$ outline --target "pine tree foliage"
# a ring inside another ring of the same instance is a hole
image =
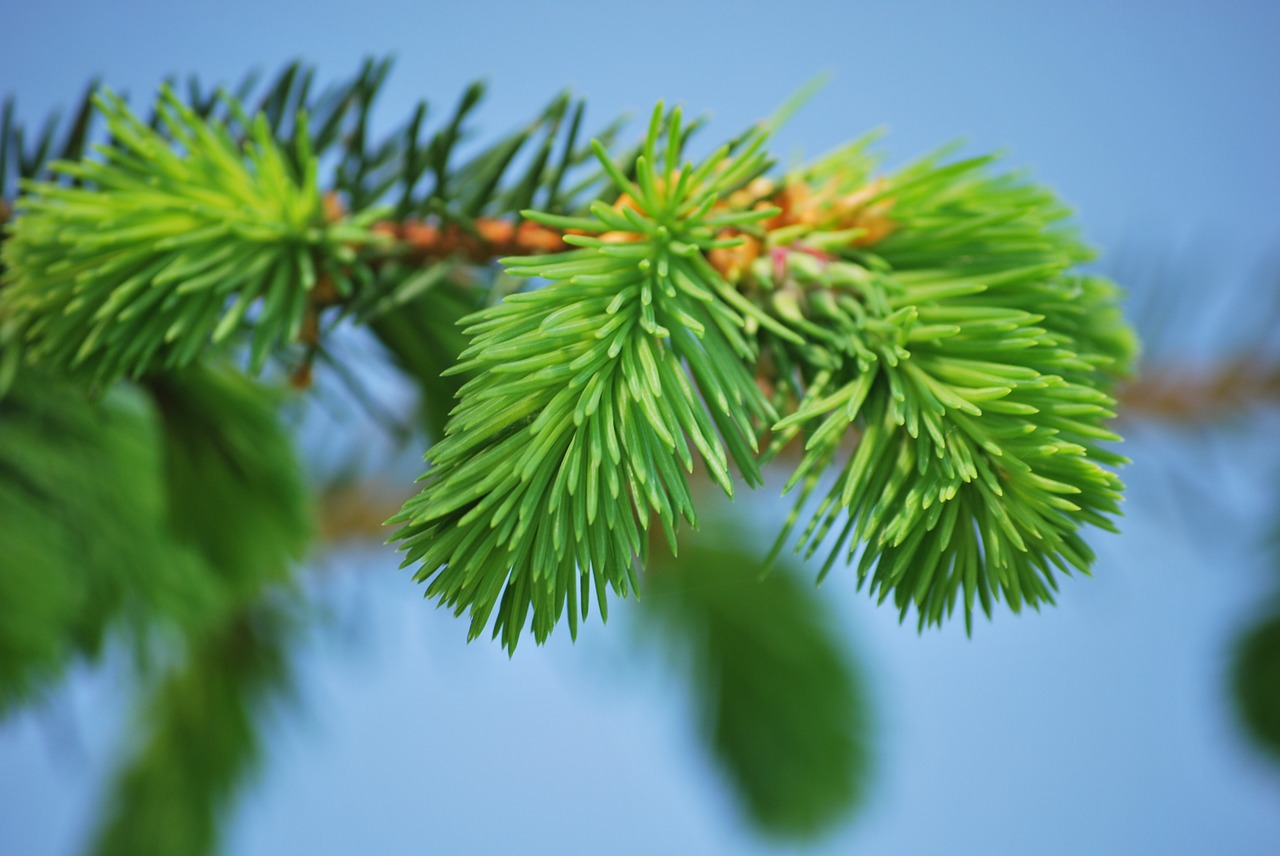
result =
[[[800,485],[798,513],[825,483],[798,547],[853,562],[875,592],[935,624],[962,598],[966,619],[1002,596],[1015,609],[1051,598],[1055,568],[1087,570],[1092,556],[1077,530],[1085,523],[1111,528],[1119,497],[1107,385],[1134,350],[1110,283],[1072,270],[1089,257],[1053,196],[1016,176],[992,174],[988,159],[930,158],[882,179],[862,143],[778,179],[769,177],[764,125],[694,165],[681,162],[686,134],[678,114],[657,109],[641,150],[616,159],[596,140],[597,170],[564,191],[565,176],[584,165],[575,143],[582,112],[558,97],[530,126],[451,169],[462,122],[481,94],[469,89],[447,126],[423,142],[424,109],[380,146],[367,143],[368,105],[385,71],[367,67],[313,138],[302,109],[284,136],[286,104],[304,105],[291,71],[254,117],[226,93],[189,107],[166,88],[149,127],[107,91],[96,98],[113,140],[94,160],[53,165],[57,179],[28,184],[4,257],[8,268],[0,300],[5,333],[27,363],[98,383],[189,365],[223,340],[241,339],[253,371],[290,341],[318,348],[320,313],[331,306],[374,325],[402,364],[430,376],[475,376],[462,387],[424,381],[427,397],[458,390],[459,403],[431,452],[425,490],[396,517],[398,536],[432,597],[471,617],[473,637],[489,622],[512,650],[529,616],[541,641],[567,609],[573,634],[594,592],[603,615],[606,590],[633,591],[651,518],[675,545],[679,520],[697,523],[686,480],[696,461],[729,493],[735,468],[749,486],[759,482],[758,440],[769,431],[771,455],[801,434],[806,448],[788,487]],[[397,318],[397,309],[455,288],[458,262],[507,245],[523,252],[506,261],[509,275],[549,281],[463,320],[471,343],[448,368],[459,342],[424,349],[414,334],[431,335],[432,301]],[[335,178],[354,214],[321,192],[314,147],[334,146],[345,103],[360,103]],[[495,216],[539,199],[547,210],[522,212],[542,244],[511,227],[495,231]],[[541,142],[518,181],[508,178],[517,153],[539,133]],[[574,210],[573,200],[603,175],[614,188],[600,197]],[[393,199],[404,226],[375,225]],[[572,111],[568,135],[553,158],[561,126]],[[533,257],[558,243],[577,248]]]
[[[451,110],[418,104],[403,123],[376,137],[372,116],[391,64],[370,60],[350,79],[319,90],[313,70],[296,62],[262,86],[254,75],[231,90],[170,82],[147,117],[95,85],[66,123],[25,135],[10,101],[0,108],[0,624],[0,713],[39,694],[77,656],[92,656],[116,627],[142,651],[156,635],[181,641],[143,714],[146,731],[102,826],[101,852],[211,852],[219,815],[253,763],[255,711],[280,688],[287,668],[271,597],[292,592],[293,572],[313,536],[305,480],[282,419],[276,381],[285,371],[299,390],[327,367],[353,374],[333,344],[356,327],[368,331],[421,392],[423,433],[432,437],[422,489],[395,517],[397,540],[428,594],[513,651],[528,625],[539,642],[563,619],[574,636],[595,602],[652,588],[707,684],[707,735],[757,822],[776,831],[818,831],[858,794],[857,691],[805,594],[782,572],[756,586],[749,558],[722,548],[716,561],[694,544],[679,565],[648,552],[659,531],[672,553],[699,519],[696,483],[704,475],[726,494],[764,482],[765,466],[790,466],[798,503],[778,543],[842,565],[924,625],[1004,599],[1015,609],[1050,599],[1057,570],[1087,570],[1093,558],[1079,530],[1112,527],[1120,496],[1109,389],[1136,349],[1110,282],[1077,270],[1090,256],[1054,195],[982,158],[932,157],[883,176],[865,140],[791,172],[774,172],[767,149],[773,121],[750,129],[695,164],[683,152],[697,124],[659,106],[638,146],[620,146],[621,121],[588,134],[583,100],[558,94],[516,131],[480,146],[472,126],[485,86],[471,85]],[[816,691],[800,706],[771,691],[783,673]]]
[[[205,363],[181,372],[151,376],[146,388],[154,404],[161,435],[168,525],[175,538],[201,554],[226,587],[243,600],[257,594],[264,586],[289,580],[291,566],[305,554],[312,536],[312,517],[301,469],[278,412],[278,397],[236,372]]]
[[[296,459],[269,397],[240,376],[201,367],[178,380],[155,380],[155,407],[139,395],[116,392],[100,403],[91,402],[73,386],[26,372],[0,402],[0,553],[4,558],[0,590],[0,710],[39,694],[77,657],[96,657],[113,623],[125,625],[136,644],[145,644],[157,629],[194,637],[219,624],[224,613],[282,580],[310,541],[311,521]]]
[[[508,272],[550,280],[548,287],[526,292],[465,320],[473,342],[456,369],[478,375],[462,389],[444,439],[429,452],[428,486],[396,519],[406,524],[397,535],[409,553],[405,563],[421,562],[429,593],[472,615],[472,636],[480,633],[497,605],[494,634],[514,650],[532,607],[534,634],[544,640],[567,605],[571,633],[589,608],[591,582],[604,615],[606,583],[620,594],[635,586],[635,563],[648,552],[644,534],[652,514],[675,550],[678,518],[697,524],[687,481],[697,451],[712,477],[730,494],[729,455],[751,481],[758,481],[753,420],[773,415],[743,361],[751,355],[742,331],[749,306],[706,262],[702,254],[725,243],[715,238],[716,227],[760,220],[767,212],[723,216],[712,209],[719,196],[751,179],[765,166],[759,135],[728,160],[721,150],[696,167],[681,164],[681,114],[673,114],[659,153],[663,111],[656,109],[634,183],[621,173],[601,147],[597,156],[635,207],[593,206],[591,218],[531,214],[536,221],[584,232],[565,239],[581,249],[511,264]],[[604,236],[620,232],[629,240],[613,241]]]
[[[169,616],[189,625],[200,620],[216,601],[215,592],[200,578],[198,559],[164,537],[163,504],[153,443],[140,408],[115,396],[100,405],[91,405],[73,390],[48,377],[29,377],[16,384],[0,404],[0,605],[0,714],[39,695],[79,656],[97,655],[114,620],[143,631],[154,624],[155,616]]]
[[[217,852],[226,815],[238,788],[259,762],[261,753],[258,721],[265,711],[279,706],[289,687],[289,670],[286,656],[289,622],[276,605],[264,604],[230,613],[218,626],[208,631],[156,685],[140,712],[139,744],[117,776],[101,816],[91,852],[99,856],[161,856]]]
[[[193,363],[207,348],[251,327],[251,369],[260,370],[274,345],[298,339],[307,312],[308,297],[322,280],[340,294],[351,294],[351,279],[342,266],[356,261],[352,246],[373,239],[359,222],[327,223],[316,176],[317,165],[305,127],[298,135],[295,169],[273,139],[264,114],[257,115],[244,150],[222,124],[204,120],[166,89],[156,108],[167,137],[144,125],[115,95],[104,89],[95,101],[116,144],[98,148],[103,160],[55,164],[54,172],[77,180],[76,187],[49,182],[30,187],[21,202],[15,238],[6,244],[7,262],[13,273],[3,293],[8,333],[22,344],[29,360],[53,371],[105,384],[124,376],[137,377],[149,370],[179,368]]]
[[[778,426],[775,448],[802,431],[805,451],[786,487],[800,486],[799,499],[779,547],[819,489],[825,490],[798,539],[798,550],[828,552],[823,575],[842,557],[882,600],[891,594],[904,616],[914,604],[921,624],[940,623],[961,595],[967,625],[976,601],[987,614],[1002,595],[1015,610],[1053,598],[1053,569],[1088,571],[1094,555],[1077,532],[1086,523],[1113,531],[1122,486],[1110,468],[1125,462],[1105,445],[1120,440],[1105,424],[1115,415],[1107,377],[1128,371],[1136,345],[1117,308],[1118,293],[1109,282],[1071,270],[1091,254],[1062,222],[1068,213],[1050,193],[1010,174],[990,174],[990,157],[956,161],[933,156],[883,180],[873,178],[874,161],[859,144],[794,176],[792,187],[814,187],[838,200],[828,220],[809,218],[780,230],[790,247],[772,246],[772,259],[755,263],[752,284],[771,296],[779,318],[811,338],[802,349],[780,340],[765,346],[775,363],[788,368],[783,389],[800,400]],[[865,247],[869,227],[889,232]],[[854,452],[842,454],[849,435],[858,436]],[[857,222],[851,242],[839,232]]]
[[[535,637],[543,640],[566,605],[585,608],[591,580],[604,611],[602,577],[625,594],[633,556],[645,555],[639,532],[652,512],[674,545],[677,518],[697,522],[676,460],[691,472],[696,449],[711,476],[731,494],[729,455],[749,485],[757,482],[756,435],[772,425],[774,452],[802,432],[806,449],[787,487],[803,486],[782,541],[831,468],[839,473],[798,539],[809,554],[828,543],[827,571],[842,554],[882,598],[892,595],[904,616],[914,603],[922,623],[940,623],[962,594],[965,620],[1003,595],[1013,609],[1051,599],[1055,569],[1088,571],[1093,554],[1077,532],[1086,523],[1113,530],[1121,491],[1111,450],[1109,378],[1126,370],[1135,350],[1110,282],[1071,271],[1090,253],[1060,222],[1067,213],[1052,195],[1016,176],[989,173],[990,159],[927,159],[885,180],[860,143],[787,178],[780,189],[764,176],[763,134],[746,137],[746,157],[717,153],[698,167],[678,164],[679,135],[670,129],[661,170],[651,172],[660,146],[661,112],[657,112],[633,180],[617,173],[618,202],[594,204],[589,219],[526,212],[533,221],[565,229],[576,251],[529,261],[508,260],[508,272],[552,281],[471,319],[473,342],[459,368],[479,375],[463,389],[444,441],[430,452],[426,487],[394,521],[429,595],[471,616],[474,637],[497,607],[494,631],[512,649],[531,609]],[[773,401],[764,403],[753,375],[774,386]],[[835,466],[851,434],[858,448]]]

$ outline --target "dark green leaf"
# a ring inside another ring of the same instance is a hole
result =
[[[677,661],[688,662],[690,683],[710,749],[753,823],[771,835],[807,840],[830,831],[860,807],[868,792],[872,737],[866,689],[845,651],[846,643],[834,632],[831,614],[811,584],[803,583],[793,568],[776,568],[765,576],[761,559],[742,546],[753,539],[736,524],[723,521],[682,544],[679,560],[654,552],[642,602],[647,616],[656,621]]]
[[[1269,616],[1254,626],[1237,642],[1231,676],[1231,687],[1238,714],[1250,737],[1280,762],[1280,612]]]

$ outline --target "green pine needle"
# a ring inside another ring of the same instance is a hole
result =
[[[191,364],[211,346],[250,329],[250,368],[260,370],[274,346],[295,340],[303,322],[309,293],[323,274],[341,291],[350,288],[340,266],[353,258],[353,246],[371,239],[361,222],[327,223],[316,179],[317,166],[302,114],[295,152],[285,152],[274,139],[264,115],[258,114],[243,145],[219,122],[202,118],[165,88],[157,101],[160,131],[147,126],[107,89],[94,97],[114,144],[95,147],[102,159],[51,164],[53,175],[76,179],[75,186],[50,181],[25,183],[11,237],[4,244],[5,287],[0,290],[0,320],[7,336],[22,346],[26,360],[55,372],[104,385],[120,377]],[[237,104],[227,109],[243,115]]]
[[[823,575],[838,562],[857,563],[858,576],[882,600],[891,596],[904,617],[914,605],[921,625],[941,623],[961,597],[968,627],[976,603],[988,614],[1002,596],[1013,610],[1052,601],[1055,570],[1088,572],[1094,555],[1077,531],[1086,523],[1113,531],[1123,487],[1111,469],[1125,461],[1106,447],[1119,439],[1107,426],[1115,404],[1106,389],[1133,359],[1135,339],[1118,312],[1118,291],[1109,282],[1070,271],[1090,253],[1061,223],[1067,212],[1050,193],[1011,175],[991,175],[987,158],[952,162],[929,158],[886,180],[872,201],[889,200],[894,231],[868,250],[847,246],[825,263],[803,253],[790,254],[779,278],[777,265],[757,265],[757,279],[769,288],[793,295],[792,311],[778,316],[809,335],[821,349],[798,349],[783,341],[767,345],[775,360],[805,379],[780,386],[799,391],[799,405],[776,426],[775,450],[802,431],[806,447],[787,489],[800,485],[797,506],[778,541],[780,549],[819,490],[795,549],[827,554]],[[813,167],[805,179],[817,186],[846,180],[851,187],[866,186],[873,163],[859,145]],[[820,233],[801,237],[810,246],[823,242]]]
[[[735,468],[749,485],[760,483],[759,463],[799,437],[805,449],[789,483],[799,500],[777,544],[827,556],[824,574],[838,562],[851,563],[876,595],[936,625],[961,602],[967,621],[1002,598],[1014,609],[1051,601],[1058,571],[1088,571],[1094,558],[1079,531],[1088,524],[1112,530],[1121,495],[1109,388],[1137,351],[1111,282],[1078,271],[1091,254],[1065,222],[1068,212],[1052,194],[1016,175],[995,173],[991,159],[932,156],[882,180],[864,139],[777,182],[764,181],[768,124],[750,130],[697,165],[681,162],[688,126],[658,105],[642,147],[621,158],[592,143],[600,172],[621,193],[616,202],[566,208],[557,190],[525,217],[564,232],[571,251],[505,261],[510,274],[548,283],[462,319],[470,343],[441,379],[460,342],[437,353],[415,341],[442,321],[391,317],[409,301],[406,290],[373,323],[402,363],[428,375],[427,395],[457,394],[457,405],[431,452],[424,488],[395,518],[402,549],[431,597],[471,617],[473,638],[489,624],[512,651],[531,616],[535,639],[544,640],[567,608],[574,635],[594,590],[603,616],[608,589],[628,594],[655,522],[674,549],[681,520],[697,525],[688,477],[698,464],[729,494]],[[349,297],[373,270],[356,256],[376,211],[333,222],[325,215],[306,116],[300,112],[288,144],[278,138],[283,100],[253,119],[230,97],[219,121],[165,92],[152,130],[106,90],[94,99],[113,139],[96,160],[52,165],[53,181],[28,182],[3,251],[0,334],[30,365],[96,385],[188,366],[216,347],[246,346],[252,371],[299,335],[322,280]],[[411,188],[428,167],[436,176],[432,212],[459,220],[537,198],[541,181],[580,161],[571,137],[555,170],[550,145],[570,102],[558,98],[539,120],[548,135],[524,178],[510,187],[501,180],[530,129],[493,148],[454,176],[477,186],[456,201],[441,197],[459,124],[479,95],[473,89],[437,141],[417,153],[420,113],[410,127],[401,213],[423,211]],[[338,171],[372,200],[385,196],[395,179],[350,172],[352,154]],[[772,438],[762,457],[756,438],[772,425]],[[333,143],[329,120],[313,142]]]
[[[798,503],[777,544],[782,548],[820,485],[826,490],[799,536],[797,550],[828,553],[823,574],[843,558],[882,600],[892,596],[904,617],[914,604],[921,624],[942,622],[962,596],[967,627],[974,608],[1004,598],[1014,610],[1052,600],[1056,570],[1088,572],[1094,556],[1077,531],[1087,523],[1113,530],[1120,496],[1108,384],[1132,361],[1136,342],[1120,314],[1115,286],[1072,270],[1091,254],[1062,222],[1068,213],[1053,195],[1013,175],[992,175],[989,158],[949,161],[939,154],[878,182],[863,140],[793,176],[820,205],[784,194],[783,208],[738,210],[717,205],[764,171],[763,130],[747,134],[730,158],[723,149],[697,167],[679,167],[679,113],[666,123],[659,107],[630,179],[597,143],[595,154],[623,196],[612,207],[597,201],[586,218],[526,212],[528,218],[565,231],[573,252],[507,262],[510,273],[551,281],[470,318],[472,342],[454,371],[471,374],[441,443],[429,452],[425,487],[392,522],[429,595],[472,617],[473,638],[497,611],[493,631],[513,650],[532,610],[534,638],[544,640],[567,605],[574,635],[593,583],[603,612],[606,586],[622,594],[635,587],[634,558],[644,558],[648,520],[657,519],[674,550],[679,518],[697,524],[686,478],[698,452],[712,478],[731,494],[730,459],[750,484],[757,483],[756,421],[770,413],[754,375],[773,376],[773,453],[802,433],[806,450],[787,488],[801,486]],[[741,242],[728,229],[760,235],[764,243],[740,281],[730,286],[710,263],[709,253]]]
[[[759,134],[727,158],[723,149],[697,167],[680,163],[680,113],[664,125],[659,105],[631,182],[598,144],[596,156],[617,185],[637,206],[597,204],[573,226],[591,234],[567,238],[581,249],[534,259],[507,260],[510,273],[549,280],[547,287],[516,295],[467,319],[473,341],[454,370],[476,375],[462,389],[443,441],[429,451],[425,488],[392,520],[404,525],[395,535],[432,597],[472,616],[472,638],[494,617],[494,633],[513,652],[531,611],[535,637],[542,642],[567,607],[572,634],[587,613],[593,583],[603,618],[608,587],[622,596],[635,587],[635,558],[645,556],[650,518],[659,522],[674,550],[679,519],[697,524],[687,479],[697,455],[724,490],[731,493],[730,459],[750,482],[758,482],[755,439],[760,422],[774,417],[748,370],[752,352],[743,331],[748,313],[774,323],[722,280],[703,257],[717,237],[707,218],[720,196],[759,174],[765,165]],[[531,219],[561,223],[530,211]]]

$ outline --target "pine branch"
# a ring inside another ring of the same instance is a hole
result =
[[[1247,354],[1227,362],[1198,369],[1181,368],[1167,365],[1148,366],[1133,380],[1121,386],[1117,392],[1121,417],[1186,425],[1202,424],[1232,418],[1258,408],[1280,403],[1280,367],[1264,355]]]
[[[1266,356],[1256,356],[1195,370],[1171,365],[1145,365],[1136,376],[1120,384],[1116,391],[1118,424],[1158,422],[1181,426],[1212,424],[1249,414],[1258,408],[1280,405],[1280,368],[1270,366]],[[320,490],[319,530],[323,541],[335,543],[351,539],[380,539],[386,536],[384,522],[402,507],[407,496],[392,485],[381,482],[345,485]],[[797,466],[804,452],[798,444],[792,443],[775,453],[774,462],[782,466]],[[856,449],[856,438],[850,438],[843,449],[848,454]]]
[[[852,563],[879,596],[936,624],[962,599],[966,617],[1003,597],[1014,608],[1050,600],[1057,569],[1087,571],[1093,556],[1077,531],[1086,524],[1112,529],[1119,497],[1109,385],[1128,368],[1135,346],[1110,282],[1073,271],[1090,253],[1063,223],[1067,213],[1052,195],[1017,176],[994,173],[991,158],[951,160],[943,153],[883,177],[863,140],[785,176],[768,175],[767,124],[744,133],[697,166],[680,161],[689,130],[676,112],[655,111],[644,144],[619,156],[578,142],[582,103],[560,95],[524,127],[465,159],[459,147],[484,88],[473,86],[434,134],[426,135],[426,105],[381,142],[370,139],[367,118],[388,66],[370,63],[328,98],[310,99],[310,71],[290,66],[269,89],[255,115],[230,95],[162,95],[150,127],[107,94],[97,100],[114,140],[93,161],[53,166],[53,179],[27,183],[5,252],[0,321],[24,361],[98,386],[193,365],[223,351],[244,355],[255,372],[274,357],[294,366],[295,385],[305,388],[327,329],[344,317],[370,326],[400,365],[418,376],[441,441],[431,448],[424,490],[397,515],[398,539],[430,595],[471,616],[473,637],[488,625],[513,650],[530,615],[540,642],[568,608],[573,634],[594,588],[603,615],[607,589],[633,591],[651,520],[675,547],[681,520],[697,524],[687,477],[698,461],[727,493],[737,477],[758,484],[760,463],[802,437],[805,450],[790,481],[800,498],[778,547],[806,512],[797,549]],[[505,289],[486,264],[500,252],[509,276],[551,282],[482,308]],[[315,154],[329,148],[339,155],[332,188],[322,189]],[[458,406],[441,427],[442,400],[455,392]],[[447,322],[473,310],[460,339]]]
[[[137,401],[119,391],[94,404],[60,380],[28,371],[20,376],[0,402],[0,611],[6,618],[0,625],[0,715],[44,693],[77,658],[95,659],[115,630],[141,651],[161,627],[195,633],[225,608],[226,595],[200,558],[171,536],[166,518],[167,503],[155,433]]]
[[[892,594],[903,617],[914,605],[921,625],[941,623],[962,594],[967,626],[976,602],[988,613],[1002,595],[1013,609],[1052,600],[1053,568],[1088,570],[1093,554],[1076,532],[1085,523],[1114,530],[1108,516],[1118,514],[1119,482],[1107,468],[1124,462],[1101,443],[1120,439],[1103,426],[1113,416],[1107,376],[1125,368],[1133,352],[1132,338],[1115,308],[1116,292],[1108,282],[1068,272],[1089,254],[1070,233],[1055,226],[1066,214],[1051,195],[1013,176],[988,175],[989,158],[951,162],[931,157],[887,179],[873,180],[861,145],[811,167],[802,178],[865,212],[889,202],[890,227],[866,250],[835,238],[846,222],[804,224],[753,273],[780,319],[810,337],[804,348],[766,341],[774,365],[783,367],[778,394],[798,400],[794,411],[776,426],[775,450],[803,430],[806,451],[787,488],[800,487],[798,503],[775,549],[780,549],[819,486],[828,485],[798,540],[797,549],[829,551],[822,575],[839,560],[858,563],[858,577],[883,599]],[[859,437],[833,485],[823,481],[850,433]]]
[[[455,370],[476,375],[464,388],[443,440],[431,449],[427,488],[396,517],[409,564],[420,562],[429,593],[472,616],[472,637],[482,631],[495,608],[494,633],[513,651],[531,610],[535,636],[542,641],[568,605],[571,634],[586,615],[593,580],[602,616],[606,611],[605,586],[621,595],[635,586],[634,564],[648,552],[641,533],[656,516],[675,550],[678,517],[697,523],[686,480],[675,460],[692,471],[692,444],[722,487],[729,493],[728,454],[755,481],[753,421],[771,414],[743,364],[749,351],[740,331],[745,322],[731,304],[741,300],[699,255],[717,242],[711,212],[719,192],[753,176],[763,165],[758,139],[726,163],[721,151],[696,169],[680,163],[681,128],[678,111],[664,132],[661,107],[654,114],[644,153],[637,162],[638,182],[622,176],[601,147],[597,156],[635,207],[594,206],[590,219],[532,215],[547,225],[576,228],[585,234],[565,238],[583,249],[509,264],[513,274],[551,279],[549,287],[515,296],[467,320],[474,341]],[[621,244],[605,238],[621,229],[633,239]]]
[[[254,599],[266,585],[287,581],[295,563],[305,555],[312,535],[312,518],[300,466],[291,441],[279,419],[277,396],[233,371],[205,364],[181,373],[152,375],[145,386],[155,406],[162,447],[167,525],[175,538],[200,554],[237,603]]]
[[[949,164],[933,157],[888,180],[873,179],[863,146],[854,146],[792,178],[781,190],[754,172],[733,173],[737,198],[717,211],[718,197],[685,208],[706,218],[707,242],[688,262],[707,281],[738,286],[711,288],[760,339],[764,383],[774,391],[775,407],[795,411],[776,425],[775,450],[806,429],[808,450],[790,484],[804,483],[801,506],[834,461],[846,431],[859,433],[858,449],[799,541],[812,554],[841,516],[844,521],[823,574],[843,551],[848,562],[863,544],[860,571],[884,597],[893,591],[901,611],[918,606],[922,622],[938,623],[963,589],[966,621],[978,600],[986,612],[1001,595],[1014,607],[1051,599],[1052,566],[1087,570],[1093,555],[1075,532],[1085,522],[1113,529],[1106,515],[1118,513],[1119,481],[1100,465],[1124,462],[1098,443],[1119,438],[1102,427],[1112,400],[1097,388],[1132,355],[1132,339],[1114,307],[1115,292],[1106,281],[1067,273],[1089,254],[1069,234],[1052,227],[1065,213],[1052,197],[1014,177],[986,177],[987,158]],[[497,393],[468,420],[466,387],[452,429],[464,438],[478,436],[483,420],[520,405],[534,427],[526,437],[500,423],[497,458],[531,444],[544,459],[500,473],[496,457],[479,467],[476,447],[446,440],[435,467],[459,446],[467,451],[451,461],[466,477],[462,486],[436,481],[395,520],[412,522],[397,537],[413,539],[409,561],[421,559],[429,593],[471,613],[476,634],[503,589],[521,625],[531,570],[508,566],[504,544],[516,555],[537,514],[537,504],[521,504],[520,525],[503,523],[536,471],[538,488],[573,496],[586,475],[586,508],[555,524],[539,561],[561,562],[559,581],[546,576],[547,599],[533,604],[535,636],[541,640],[552,624],[539,611],[559,613],[572,569],[593,566],[580,555],[569,565],[567,545],[594,539],[597,497],[590,481],[597,458],[574,463],[578,444],[537,446],[552,401],[567,410],[596,392],[590,373],[575,374],[573,356],[590,366],[593,350],[577,351],[545,324],[569,312],[563,304],[538,305],[546,290],[509,327],[488,327],[469,353],[492,355],[467,367],[482,374],[517,372],[516,391],[545,390],[545,401],[505,401]],[[596,205],[597,222],[531,215],[545,225],[600,234],[587,250],[514,270],[572,282],[580,299],[611,300],[609,314],[583,319],[583,329],[606,329],[629,295],[629,259],[658,262],[636,212],[653,212],[661,183],[687,180],[668,165],[667,174],[634,184],[618,175],[621,200],[611,209]],[[467,560],[477,538],[497,559],[477,571]],[[650,496],[650,505],[675,541],[672,506]],[[570,351],[511,350],[512,339],[533,333],[544,347]],[[754,454],[740,447],[734,458],[752,481]],[[497,624],[510,648],[512,616],[500,607]],[[659,382],[646,412],[671,407]],[[679,452],[684,426],[670,422],[668,446]],[[731,489],[714,456],[704,455],[714,477]],[[644,507],[646,493],[636,488],[622,505]],[[454,533],[451,548],[431,551],[443,532]],[[682,360],[680,333],[672,333],[670,353]],[[737,358],[750,367],[758,352],[749,345]],[[644,365],[627,366],[624,354],[621,373],[645,375]],[[654,339],[667,339],[667,327],[651,321]],[[467,525],[494,533],[468,539]],[[594,413],[577,404],[576,425]],[[646,150],[656,147],[657,115]]]
[[[304,129],[295,155],[301,172],[295,176],[260,114],[244,159],[225,126],[204,121],[166,89],[156,107],[162,126],[183,146],[183,154],[130,113],[121,100],[105,91],[95,101],[118,145],[99,149],[105,160],[54,164],[53,170],[90,186],[64,187],[53,182],[35,183],[21,199],[13,237],[3,245],[8,274],[0,298],[0,313],[29,361],[100,384],[162,368],[188,366],[206,351],[243,329],[251,307],[260,301],[263,308],[251,325],[250,366],[258,371],[277,342],[297,339],[307,310],[307,296],[323,280],[342,293],[353,289],[345,264],[356,260],[351,245],[373,240],[360,222],[327,223],[316,183],[316,164]]]

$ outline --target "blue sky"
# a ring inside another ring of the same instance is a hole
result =
[[[774,149],[785,157],[819,153],[876,126],[889,129],[883,146],[899,161],[959,137],[973,150],[999,150],[1061,193],[1104,254],[1123,248],[1193,260],[1223,283],[1250,275],[1280,238],[1279,6],[1267,3],[610,4],[241,3],[17,2],[0,2],[0,94],[16,94],[20,116],[35,123],[53,107],[68,107],[92,75],[143,98],[169,73],[224,81],[301,56],[334,78],[352,72],[364,55],[398,56],[379,119],[393,124],[422,96],[449,105],[472,78],[488,77],[493,95],[480,120],[495,135],[516,124],[566,85],[587,96],[597,122],[628,109],[641,116],[660,98],[714,115],[710,138],[762,117],[814,74],[829,71],[832,80],[780,134]],[[864,814],[813,852],[894,854],[1267,853],[1280,837],[1280,777],[1240,741],[1222,692],[1226,645],[1268,590],[1268,571],[1255,549],[1276,473],[1244,464],[1269,454],[1268,425],[1242,425],[1237,440],[1240,463],[1214,502],[1175,497],[1163,462],[1199,453],[1184,437],[1144,431],[1125,451],[1135,460],[1124,536],[1093,538],[1101,558],[1094,579],[1066,582],[1058,608],[979,625],[970,641],[957,626],[919,637],[834,573],[821,590],[837,607],[847,639],[871,677],[881,734],[872,798]],[[636,657],[626,617],[538,650],[525,645],[513,661],[487,644],[464,645],[463,626],[426,605],[387,552],[335,556],[321,596],[334,607],[337,628],[300,651],[304,711],[272,726],[271,763],[234,818],[229,851],[237,854],[479,852],[774,853],[746,831],[693,736],[687,698],[656,662]],[[32,855],[70,853],[86,831],[122,718],[117,674],[80,673],[41,716],[23,715],[0,726],[0,849]],[[779,520],[775,484],[747,503],[766,531]]]

